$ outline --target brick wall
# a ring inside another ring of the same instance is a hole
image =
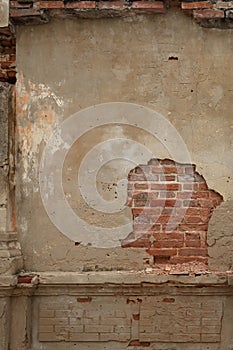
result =
[[[15,67],[16,53],[16,41],[15,36],[11,28],[10,27],[6,27],[4,28],[0,28],[0,63],[1,67],[0,72],[0,82],[7,82],[13,84],[15,83],[16,79],[16,71]]]
[[[137,1],[126,0],[118,1],[85,1],[63,0],[52,1],[50,0],[38,1],[34,0],[28,1],[20,1],[10,0],[10,15],[12,20],[16,23],[40,23],[47,22],[52,17],[64,17],[64,12],[68,15],[80,16],[85,16],[89,13],[96,16],[103,15],[111,16],[115,14],[118,15],[127,15],[135,13],[165,13],[167,8],[175,6],[176,7],[180,7],[185,13],[194,17],[195,19],[203,24],[207,21],[207,26],[218,26],[218,20],[224,25],[231,27],[231,20],[233,17],[233,2],[229,1],[189,1],[189,0],[181,2],[175,0],[165,1],[145,1],[141,0]]]
[[[58,297],[49,302],[42,298],[39,307],[38,338],[39,342],[104,342],[115,341],[128,344],[131,347],[137,346],[148,347],[154,342],[172,343],[219,343],[221,340],[221,326],[223,311],[223,305],[221,299],[213,297],[211,301],[208,297],[188,296],[170,296],[162,293],[158,296],[125,296],[109,297],[105,296],[99,297],[81,297],[79,298],[71,297],[65,301]],[[81,301],[81,299],[89,301]]]
[[[223,199],[221,195],[214,191],[209,189],[203,177],[195,169],[195,165],[185,164],[180,164],[168,159],[160,160],[152,159],[148,164],[137,167],[130,172],[128,179],[128,205],[132,208],[133,222],[133,232],[122,243],[122,247],[128,247],[147,248],[147,252],[154,257],[154,263],[182,263],[192,261],[200,261],[206,263],[208,254],[207,247],[207,235],[208,223],[214,208],[221,203]]]

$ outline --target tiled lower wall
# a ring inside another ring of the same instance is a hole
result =
[[[95,297],[76,297],[76,296],[64,298],[59,297],[55,298],[42,298],[38,303],[38,342],[104,342],[115,341],[130,344],[149,344],[152,342],[161,342],[167,343],[171,342],[184,343],[219,343],[221,340],[221,333],[223,310],[223,301],[217,297],[212,298],[196,296],[197,297],[183,296],[170,297],[169,295],[163,295],[159,296],[127,297],[122,296],[116,297],[101,296]]]

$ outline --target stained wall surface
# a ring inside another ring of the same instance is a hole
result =
[[[233,39],[231,31],[203,28],[178,11],[171,10],[165,15],[141,16],[125,18],[54,20],[47,24],[36,26],[17,26],[17,33],[17,155],[17,195],[18,231],[27,270],[40,271],[56,270],[71,271],[141,269],[149,256],[144,249],[115,247],[107,244],[108,238],[104,235],[98,248],[77,238],[85,236],[84,223],[88,223],[94,232],[96,227],[105,228],[118,227],[132,222],[131,210],[126,207],[118,214],[98,210],[98,202],[91,207],[77,186],[77,178],[82,160],[89,159],[86,175],[94,169],[93,161],[96,157],[95,146],[110,139],[130,139],[146,147],[141,158],[137,147],[128,140],[124,149],[116,143],[114,147],[108,144],[104,149],[114,156],[99,169],[94,182],[100,195],[110,203],[119,197],[127,199],[125,181],[130,170],[138,164],[151,158],[146,150],[150,149],[153,155],[159,158],[174,158],[171,153],[176,154],[176,161],[181,162],[185,161],[183,152],[174,152],[180,145],[167,143],[167,130],[156,136],[157,118],[153,118],[148,126],[140,119],[141,125],[101,125],[102,111],[98,128],[93,129],[86,113],[79,124],[88,131],[76,140],[67,155],[62,169],[63,187],[67,201],[77,216],[85,222],[76,227],[77,235],[76,244],[51,223],[42,202],[39,185],[39,167],[44,149],[56,127],[80,110],[103,103],[121,102],[137,104],[150,108],[164,117],[180,134],[189,153],[191,162],[196,164],[198,173],[203,175],[209,187],[223,196],[224,200],[217,210],[221,214],[212,217],[208,233],[210,265],[214,269],[228,269],[232,267],[231,253],[232,239],[219,239],[220,232],[215,227],[223,227],[231,236],[232,222],[229,207],[233,197],[232,160],[233,143],[232,94],[233,71],[229,68],[232,62]],[[88,188],[88,176],[84,182],[87,198],[93,192],[93,182]],[[66,206],[57,214],[62,222],[66,220]],[[103,110],[111,119],[111,104]],[[51,180],[50,194],[56,192],[56,187]],[[228,263],[224,262],[225,249],[229,251]],[[53,143],[55,155],[61,145]],[[121,149],[119,158],[115,155]],[[151,135],[146,128],[153,130]],[[78,123],[73,129],[78,130]],[[128,117],[126,112],[125,123]]]

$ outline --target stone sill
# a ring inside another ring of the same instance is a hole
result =
[[[35,286],[39,287],[54,286],[69,286],[74,285],[78,286],[87,285],[115,285],[128,286],[157,285],[170,284],[180,286],[233,286],[233,272],[211,272],[191,274],[156,274],[152,272],[148,272],[144,271],[112,271],[90,272],[77,273],[75,272],[36,272],[20,274],[19,276],[14,275],[10,276],[4,275],[0,276],[0,287],[31,287]]]
[[[51,285],[64,285],[62,284],[71,285],[106,284],[126,285],[124,286],[132,285],[153,284],[157,285],[169,283],[175,284],[190,285],[233,285],[233,273],[210,273],[191,275],[165,275],[149,273],[142,271],[107,271],[105,272],[87,272],[83,273],[67,272],[44,272],[39,274],[38,278],[38,282],[40,286]]]

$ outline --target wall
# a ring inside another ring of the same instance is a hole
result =
[[[49,219],[41,202],[38,180],[39,165],[43,150],[55,127],[78,111],[97,104],[116,101],[129,102],[149,107],[164,116],[177,130],[187,146],[192,161],[209,186],[223,196],[224,202],[219,207],[225,218],[230,216],[226,205],[232,200],[232,143],[231,90],[232,72],[227,68],[231,65],[232,37],[230,31],[213,30],[203,28],[176,10],[170,10],[166,15],[146,16],[131,18],[64,20],[54,20],[42,26],[21,26],[17,28],[18,67],[17,98],[17,140],[18,144],[17,173],[17,196],[18,228],[27,270],[41,271],[52,270],[67,270],[71,271],[107,269],[142,269],[149,256],[145,249],[120,248],[97,248],[72,242],[59,232]],[[122,127],[110,127],[103,126],[90,131],[75,142],[67,157],[63,172],[64,179],[63,183],[66,193],[70,196],[69,202],[74,211],[94,228],[132,222],[131,212],[129,208],[117,215],[106,214],[90,207],[85,203],[76,186],[76,175],[82,158],[99,143],[115,137],[127,137],[145,145],[157,158],[172,158],[170,153],[166,149],[166,141],[160,142],[144,130],[129,125]],[[136,164],[116,160],[101,169],[95,181],[102,196],[108,200],[114,199],[115,192],[120,192],[119,187],[115,190],[115,183],[123,178],[127,178],[129,172]],[[216,239],[208,249],[214,269],[230,267],[216,261],[220,241]],[[212,224],[208,235],[209,239],[216,234]],[[174,160],[183,162],[182,153]],[[81,236],[84,229],[81,224],[78,231]],[[126,150],[122,157],[129,156]]]
[[[16,24],[17,56],[17,82],[15,88],[15,41],[11,26],[1,32],[0,176],[0,350],[9,350],[90,349],[211,350],[232,350],[232,160],[231,67],[232,33],[215,28],[231,28],[232,2],[177,2],[131,1],[106,2],[86,1],[11,1],[11,20]],[[15,112],[15,91],[17,96]]]

